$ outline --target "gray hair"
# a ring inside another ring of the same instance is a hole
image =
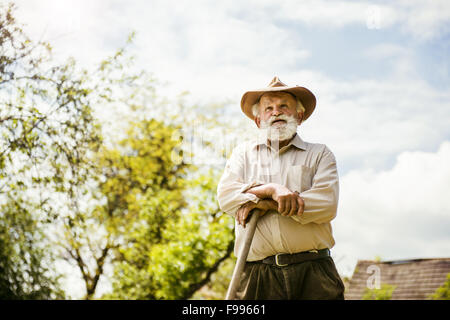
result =
[[[254,117],[260,116],[259,115],[259,106],[260,100],[258,100],[252,107],[252,113]],[[297,104],[296,108],[297,112],[298,112],[302,111],[304,114],[305,110],[305,109],[302,103],[299,98],[295,97]]]

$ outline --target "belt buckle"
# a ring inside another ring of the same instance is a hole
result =
[[[275,264],[280,267],[283,267],[289,265],[287,264],[280,264],[278,260],[278,258],[280,254],[276,254],[275,257]]]

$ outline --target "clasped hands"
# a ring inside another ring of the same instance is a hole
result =
[[[284,186],[273,183],[269,184],[257,187],[258,191],[252,192],[253,189],[248,190],[247,192],[255,194],[261,198],[260,202],[256,203],[250,201],[241,206],[236,213],[235,220],[245,228],[246,224],[246,220],[253,209],[259,209],[261,216],[270,210],[274,210],[284,216],[292,216],[296,215],[300,216],[304,210],[304,200],[300,197],[298,192],[293,192]]]

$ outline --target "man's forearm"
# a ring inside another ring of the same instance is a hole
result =
[[[278,211],[278,203],[275,201],[271,199],[265,199],[260,201],[256,204],[256,208],[266,211],[271,210]]]
[[[274,192],[274,187],[273,183],[270,183],[262,185],[253,187],[246,191],[246,193],[250,193],[255,195],[260,199],[272,199],[272,196]]]
[[[298,192],[293,192],[285,186],[279,184],[273,183],[270,183],[254,187],[247,190],[246,193],[250,193],[256,196],[262,200],[273,200],[278,205],[276,210],[282,215],[284,216],[301,215],[304,210],[304,203],[303,199],[299,196]]]

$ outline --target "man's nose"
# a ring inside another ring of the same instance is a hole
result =
[[[280,108],[276,107],[273,109],[272,116],[278,116],[282,114],[282,112]]]

